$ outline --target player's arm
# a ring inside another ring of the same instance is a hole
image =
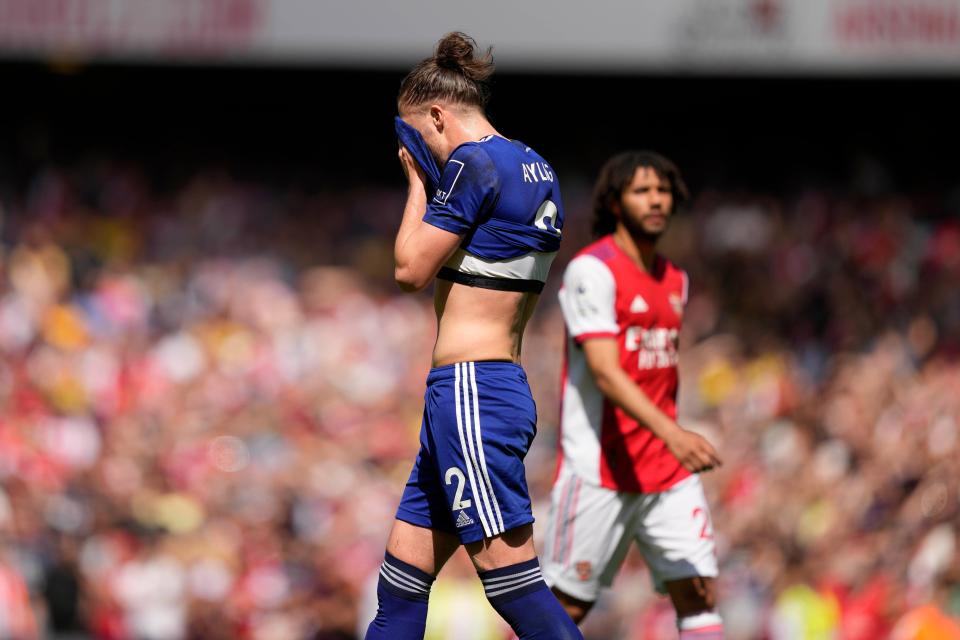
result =
[[[408,194],[401,223],[395,242],[395,281],[404,292],[417,292],[427,287],[441,267],[456,250],[463,236],[427,223],[422,220],[427,207],[427,200],[425,190],[425,179],[420,168],[406,149],[401,147],[399,151],[400,161],[409,182]]]
[[[581,345],[589,368],[598,388],[608,400],[649,429],[666,444],[668,448],[688,471],[695,472],[705,471],[723,464],[712,445],[702,436],[684,429],[658,408],[620,366],[619,346],[615,338],[598,336],[587,339]]]
[[[417,291],[427,286],[442,266],[456,251],[464,236],[476,228],[482,216],[496,199],[499,188],[499,178],[495,167],[486,152],[473,145],[463,145],[453,152],[444,167],[436,194],[428,201],[425,186],[426,182],[420,168],[407,150],[401,147],[400,158],[410,184],[406,206],[395,246],[396,280],[404,291]]]
[[[706,470],[720,464],[720,460],[716,452],[706,439],[682,428],[658,408],[621,367],[617,337],[619,330],[615,311],[616,283],[608,268],[598,259],[588,255],[574,259],[567,267],[560,296],[561,309],[569,332],[584,353],[587,364],[598,388],[610,402],[647,427],[664,442],[685,468],[693,472]]]

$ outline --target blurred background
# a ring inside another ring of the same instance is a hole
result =
[[[714,440],[727,464],[706,476],[721,562],[721,606],[729,639],[847,640],[960,638],[960,440],[960,91],[960,0],[610,0],[565,7],[539,0],[443,7],[421,0],[400,3],[257,0],[0,0],[0,639],[346,639],[360,636],[375,607],[375,579],[393,514],[414,457],[435,322],[429,294],[402,296],[392,283],[392,242],[406,195],[392,126],[398,82],[446,31],[460,28],[497,49],[491,118],[501,133],[524,141],[550,160],[561,179],[567,214],[563,249],[524,341],[524,361],[539,408],[539,435],[526,465],[537,516],[544,522],[554,466],[562,327],[556,299],[559,275],[572,254],[590,240],[590,188],[601,163],[619,149],[652,147],[676,160],[695,196],[663,241],[663,251],[692,275],[681,352],[681,422]],[[614,588],[596,606],[584,630],[591,640],[676,638],[673,609],[653,592],[641,558],[631,555]],[[507,639],[462,552],[446,567],[433,591],[428,639]]]

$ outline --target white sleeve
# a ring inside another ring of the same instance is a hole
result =
[[[560,305],[569,334],[578,342],[594,337],[613,337],[619,333],[615,307],[616,293],[616,286],[614,278],[608,267],[600,260],[590,255],[582,255],[571,261],[564,272],[563,285],[559,293]]]

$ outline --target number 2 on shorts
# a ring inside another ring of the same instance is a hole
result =
[[[702,539],[708,540],[713,539],[712,525],[708,514],[702,507],[698,507],[693,510],[692,516],[695,520],[699,520],[702,516],[703,522],[699,537]]]
[[[451,485],[451,478],[457,478],[457,485],[451,510],[455,511],[469,508],[472,505],[470,499],[462,500],[462,498],[465,482],[465,477],[462,471],[456,467],[449,467],[445,474],[445,481],[446,485]]]

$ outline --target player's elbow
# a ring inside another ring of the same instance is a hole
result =
[[[395,269],[395,280],[400,289],[407,293],[412,293],[421,291],[429,285],[430,278],[418,273],[407,265],[398,265]]]

